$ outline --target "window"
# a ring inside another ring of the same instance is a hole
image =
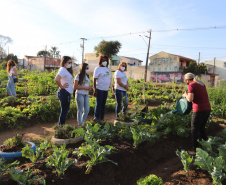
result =
[[[180,67],[183,67],[183,61],[180,61]]]
[[[226,68],[226,62],[224,62],[224,68]]]

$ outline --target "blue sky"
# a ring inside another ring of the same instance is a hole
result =
[[[9,52],[16,54],[20,59],[27,55],[36,55],[38,51],[44,50],[45,46],[49,49],[54,45],[61,51],[61,55],[75,56],[80,63],[82,58],[80,45],[82,42],[80,38],[84,37],[88,39],[85,43],[85,53],[90,53],[94,52],[94,46],[98,45],[101,40],[113,41],[118,40],[122,45],[119,55],[137,58],[143,60],[145,65],[148,39],[144,36],[148,34],[148,30],[152,29],[152,35],[150,51],[150,56],[161,51],[163,51],[191,58],[197,60],[200,51],[201,55],[201,62],[215,58],[223,60],[226,60],[226,2],[223,0],[217,0],[213,1],[207,0],[192,0],[188,1],[176,0],[113,0],[111,1],[97,0],[16,0],[0,0],[1,9],[0,14],[0,34],[13,38],[13,43],[9,45]],[[180,29],[192,28],[208,28],[216,26],[217,29],[202,29],[186,31]],[[170,30],[173,29],[179,29],[179,31],[170,31],[160,32],[160,30]],[[138,35],[142,35],[146,42],[146,44],[142,38]],[[8,50],[8,47],[4,49]]]

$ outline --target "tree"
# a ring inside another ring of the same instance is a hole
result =
[[[106,55],[110,60],[112,56],[117,54],[119,51],[121,47],[121,43],[118,41],[106,41],[105,40],[101,41],[98,45],[99,46],[95,46],[94,49],[96,52],[96,54],[97,58],[100,54],[105,55]]]
[[[42,50],[38,52],[37,55],[39,57],[44,57],[46,53],[46,57],[50,57],[50,52],[48,51]]]
[[[57,50],[59,49],[55,46],[51,47],[51,49],[49,51],[52,58],[60,58],[60,51]]]
[[[186,73],[190,72],[197,75],[200,74],[205,74],[205,73],[207,70],[207,68],[205,64],[203,63],[199,64],[199,67],[198,64],[195,62],[190,62],[187,68],[184,68],[183,72]]]
[[[11,53],[12,54],[9,54],[6,58],[7,61],[11,59],[17,63],[18,63],[18,60],[17,55],[15,55]]]
[[[6,54],[4,48],[5,46],[13,41],[10,37],[6,36],[0,35],[0,59],[7,57],[6,56]]]

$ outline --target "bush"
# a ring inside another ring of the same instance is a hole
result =
[[[63,125],[57,125],[53,126],[54,131],[55,129],[54,133],[54,137],[60,139],[66,139],[71,138],[71,133],[74,129],[71,125],[65,124],[66,125],[61,126]]]

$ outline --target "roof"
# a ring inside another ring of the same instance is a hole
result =
[[[186,57],[179,55],[177,55],[169,53],[168,54],[176,56],[183,59],[192,61],[196,62],[196,60]],[[167,53],[167,52],[162,51],[160,52],[158,53],[162,53],[161,52]]]
[[[120,58],[116,55],[114,55],[110,58],[113,60],[121,61],[120,60]]]
[[[122,57],[132,60],[136,60],[142,62],[144,61],[131,57],[121,56]]]

